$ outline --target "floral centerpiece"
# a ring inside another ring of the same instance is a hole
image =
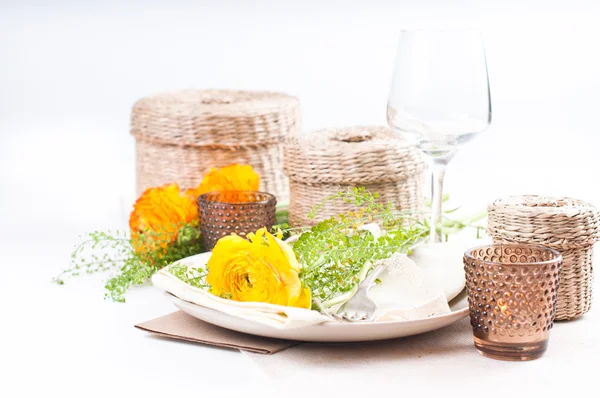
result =
[[[251,167],[236,164],[218,169],[212,169],[197,187],[182,190],[176,183],[147,189],[135,202],[129,221],[130,231],[94,232],[73,252],[72,266],[55,279],[62,285],[64,276],[103,271],[115,271],[106,284],[106,297],[118,302],[125,302],[125,293],[131,286],[147,284],[156,272],[168,266],[168,272],[187,284],[202,289],[216,296],[237,301],[258,302],[311,309],[324,310],[346,301],[351,297],[377,261],[387,259],[395,253],[410,253],[412,247],[427,237],[430,229],[419,213],[394,211],[392,203],[380,204],[377,193],[371,193],[362,188],[348,189],[326,198],[310,212],[309,217],[315,217],[322,208],[335,201],[341,201],[354,206],[356,210],[327,219],[312,227],[290,228],[284,220],[271,230],[261,228],[245,237],[234,235],[225,236],[218,241],[204,269],[190,269],[178,260],[203,252],[200,235],[198,211],[196,201],[199,195],[209,192],[245,191],[258,189],[260,178]],[[467,220],[445,220],[444,229],[449,232],[461,230],[484,215],[480,214]],[[294,237],[294,243],[285,242],[284,237]],[[380,232],[373,233],[373,227]]]

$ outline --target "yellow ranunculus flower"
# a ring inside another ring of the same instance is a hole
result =
[[[260,178],[250,165],[245,165],[233,164],[219,169],[213,168],[204,176],[201,182],[196,188],[187,190],[186,193],[193,199],[194,204],[199,196],[205,193],[217,191],[219,192],[238,191],[258,191],[260,183]]]
[[[311,308],[311,297],[310,290],[302,285],[298,275],[300,268],[293,251],[289,245],[262,228],[254,234],[248,234],[248,240],[236,235],[225,236],[218,241],[213,250],[207,265],[208,272],[206,280],[211,286],[211,293],[238,301],[249,302],[261,302],[294,307]]]

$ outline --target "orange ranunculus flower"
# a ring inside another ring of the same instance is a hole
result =
[[[179,187],[176,183],[148,189],[137,199],[130,217],[129,222],[133,247],[137,253],[145,253],[152,250],[165,247],[176,239],[178,230],[184,225],[198,218],[198,211],[195,202],[187,195],[182,195]]]
[[[238,301],[251,302],[260,302],[311,309],[311,296],[310,289],[303,287],[299,277],[300,268],[292,248],[286,243],[275,237],[263,228],[254,233],[248,235],[249,240],[236,235],[225,236],[219,240],[213,250],[207,265],[208,272],[206,280],[211,286],[211,293]]]
[[[195,201],[202,194],[215,191],[219,192],[236,191],[254,191],[259,190],[260,178],[250,165],[244,165],[234,164],[217,169],[213,167],[203,178],[199,186],[194,189],[189,189],[185,192]]]

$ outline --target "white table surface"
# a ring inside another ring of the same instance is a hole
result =
[[[245,8],[226,1],[160,7],[146,2],[132,2],[127,8],[110,1],[75,8],[64,0],[49,6],[31,7],[16,1],[3,2],[0,11],[0,194],[0,396],[123,397],[287,396],[320,396],[329,391],[335,396],[374,396],[373,389],[388,392],[384,396],[401,396],[410,391],[419,396],[597,396],[600,359],[600,311],[596,306],[582,320],[559,324],[552,330],[548,352],[542,359],[527,363],[508,363],[481,358],[464,339],[470,332],[467,320],[435,333],[397,342],[394,350],[360,348],[350,357],[359,365],[353,370],[329,372],[327,364],[308,354],[295,377],[276,380],[250,357],[237,351],[154,338],[132,326],[175,309],[152,287],[132,289],[125,305],[104,301],[103,276],[80,277],[61,287],[49,282],[66,265],[80,234],[98,229],[126,227],[127,209],[134,198],[134,142],[128,134],[129,109],[135,100],[152,92],[186,87],[220,87],[283,90],[301,97],[306,128],[354,124],[385,124],[384,108],[396,35],[398,28],[447,24],[477,26],[485,32],[495,118],[489,130],[457,155],[447,174],[447,189],[457,201],[477,208],[502,195],[532,193],[573,196],[600,204],[598,153],[600,142],[597,119],[600,59],[596,49],[598,4],[594,2],[514,2],[451,2],[372,1],[371,8],[349,1],[287,6],[288,2],[255,2]],[[373,381],[365,364],[392,361],[384,380]]]

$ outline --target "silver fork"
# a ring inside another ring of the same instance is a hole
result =
[[[368,292],[374,284],[376,279],[385,268],[386,264],[383,260],[382,263],[372,270],[371,272],[359,286],[354,296],[339,308],[337,312],[334,316],[336,318],[340,318],[346,321],[354,322],[359,321],[373,321],[378,306],[368,297]]]

